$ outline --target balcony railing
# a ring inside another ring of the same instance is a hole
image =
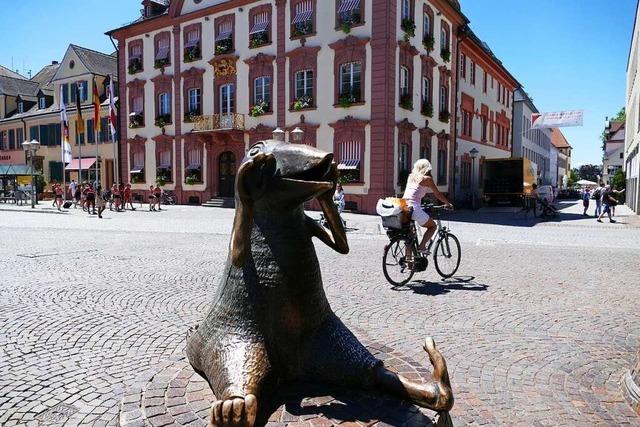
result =
[[[245,119],[244,114],[232,113],[230,114],[218,114],[202,116],[197,116],[193,121],[194,127],[194,131],[198,132],[224,130],[244,130],[245,126]]]

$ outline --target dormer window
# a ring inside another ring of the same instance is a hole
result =
[[[46,107],[46,99],[44,97],[40,97],[38,101],[39,109],[45,109]]]
[[[24,103],[21,101],[19,101],[17,107],[18,113],[20,114],[24,113]]]

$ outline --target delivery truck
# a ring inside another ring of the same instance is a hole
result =
[[[484,170],[483,179],[483,194],[488,204],[493,205],[510,205],[514,206],[521,205],[523,196],[529,196],[532,190],[532,186],[536,181],[537,174],[536,165],[526,158],[511,158],[507,159],[492,159],[484,160],[483,165]]]

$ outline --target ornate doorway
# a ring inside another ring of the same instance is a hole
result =
[[[225,151],[220,154],[218,161],[218,195],[221,197],[234,197],[234,190],[236,170],[236,157],[232,151]]]

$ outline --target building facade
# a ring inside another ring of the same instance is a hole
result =
[[[121,103],[120,111],[122,140],[120,151],[122,179],[133,183],[134,191],[143,192],[162,175],[181,203],[201,203],[212,197],[233,197],[235,172],[249,145],[269,137],[276,126],[288,133],[299,126],[306,133],[304,142],[332,153],[344,177],[348,204],[362,212],[374,212],[378,198],[400,193],[413,162],[422,156],[433,161],[435,177],[441,191],[453,192],[455,100],[458,27],[467,23],[456,0],[411,1],[407,0],[243,0],[219,1],[175,0],[170,3],[144,0],[142,17],[130,25],[108,32],[118,42]]]
[[[47,183],[68,181],[79,178],[78,169],[82,166],[83,180],[95,181],[96,165],[101,184],[111,184],[114,179],[114,150],[107,124],[108,102],[106,94],[109,75],[116,75],[117,67],[116,57],[70,44],[61,63],[54,61],[29,80],[13,81],[13,91],[4,90],[0,98],[0,164],[25,164],[25,155],[22,148],[22,142],[34,139],[40,141],[40,148],[34,158],[34,169],[40,172]],[[62,87],[64,94],[69,126],[69,137],[74,161],[66,166],[62,162],[62,135],[59,100]],[[102,131],[96,136],[93,132],[93,115],[92,94],[94,77],[97,83],[102,106],[101,117]],[[76,97],[80,97],[83,120],[86,131],[82,135],[75,132],[78,120],[76,110]],[[82,153],[83,162],[78,161]],[[80,83],[77,90],[76,82]]]
[[[486,43],[481,40],[467,27],[460,35],[458,66],[457,127],[455,196],[458,203],[466,201],[471,197],[480,195],[479,190],[482,186],[484,160],[511,157],[512,143],[512,127],[513,93],[519,84],[492,52]]]
[[[515,91],[514,98],[513,125],[514,123],[513,157],[520,157],[529,159],[536,168],[539,185],[551,185],[550,153],[551,149],[551,129],[532,129],[532,122],[531,118],[532,114],[539,112],[531,99],[521,87]]]
[[[627,68],[626,103],[625,143],[624,150],[624,165],[627,183],[626,188],[626,203],[636,214],[640,214],[640,187],[639,183],[640,163],[640,157],[639,153],[640,143],[640,75],[637,74],[640,57],[640,25],[638,25],[640,17],[640,8],[637,8],[636,12]]]
[[[623,169],[624,163],[625,135],[625,122],[609,121],[605,130],[605,140],[603,146],[603,166],[602,170],[603,176],[603,181],[606,183],[610,183],[610,179],[621,169]]]

